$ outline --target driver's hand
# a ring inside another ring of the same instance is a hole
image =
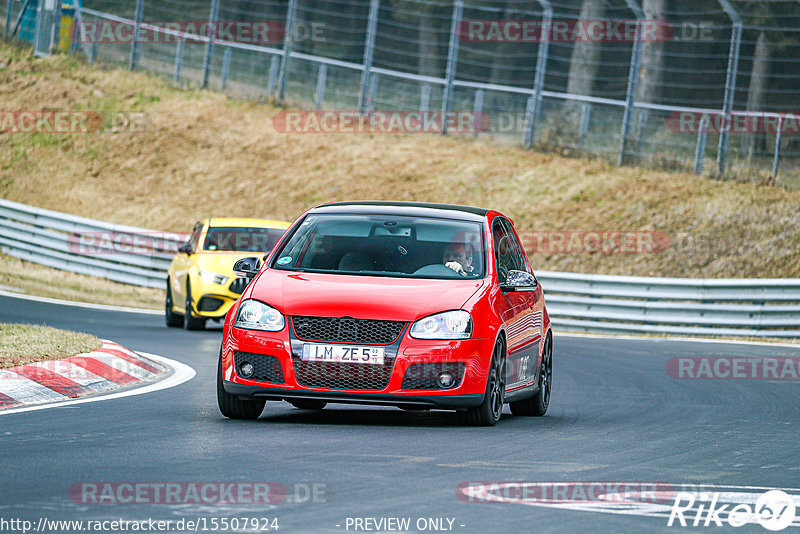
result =
[[[466,273],[460,263],[456,261],[452,261],[445,263],[445,266],[464,276],[466,275]]]

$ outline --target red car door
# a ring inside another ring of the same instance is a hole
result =
[[[509,347],[508,391],[528,386],[533,382],[538,365],[541,352],[544,301],[541,297],[542,291],[538,284],[535,290],[516,293],[519,299],[519,319],[516,328],[515,344]],[[509,237],[510,251],[515,269],[533,274],[522,245],[511,223],[504,219],[502,223]]]
[[[507,354],[505,382],[507,391],[524,387],[527,381],[532,379],[536,367],[538,346],[538,339],[535,334],[536,315],[531,307],[531,292],[507,292],[500,297],[500,315],[505,325],[507,341]],[[497,276],[501,283],[505,281],[506,274],[511,270],[527,271],[527,267],[521,247],[508,221],[499,217],[493,221],[493,236]]]

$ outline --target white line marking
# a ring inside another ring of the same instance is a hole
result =
[[[140,308],[119,306],[95,304],[76,301],[72,301],[31,295],[21,294],[0,290],[0,296],[8,297],[51,304],[71,306],[92,309],[130,313],[135,313],[151,315],[163,315],[164,311]]]
[[[66,401],[34,406],[23,407],[0,411],[0,416],[23,412],[33,411],[51,408],[56,408],[78,404],[109,400],[148,393],[170,388],[177,386],[194,378],[196,371],[186,364],[158,355],[139,351],[141,355],[154,360],[168,367],[172,368],[174,372],[166,378],[147,385],[116,393],[95,396]]]

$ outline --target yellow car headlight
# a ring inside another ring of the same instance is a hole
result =
[[[201,279],[206,283],[223,285],[226,284],[229,278],[214,272],[201,270],[199,273]]]

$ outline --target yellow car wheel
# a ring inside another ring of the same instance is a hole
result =
[[[184,328],[187,330],[200,330],[204,329],[206,320],[202,318],[193,317],[191,286],[189,281],[187,281],[186,296],[186,304],[184,318]]]
[[[169,278],[167,282],[165,304],[165,322],[168,327],[179,327],[183,325],[183,317],[173,311],[174,301],[173,301]]]

